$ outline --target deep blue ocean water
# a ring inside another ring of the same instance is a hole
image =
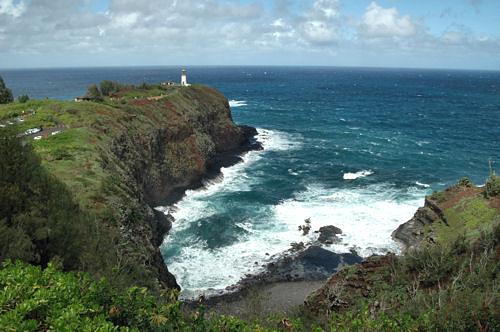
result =
[[[342,68],[232,67],[188,67],[189,80],[213,86],[223,92],[231,101],[235,122],[259,127],[259,138],[266,149],[246,154],[243,163],[223,170],[223,178],[207,184],[206,188],[188,192],[185,198],[174,207],[166,207],[177,217],[173,229],[161,248],[168,266],[176,276],[187,296],[212,288],[221,289],[237,281],[246,274],[256,272],[269,257],[287,249],[291,242],[313,241],[317,235],[313,232],[305,238],[296,228],[311,217],[313,231],[324,225],[334,224],[344,230],[343,243],[327,248],[342,253],[353,248],[363,255],[399,249],[389,236],[397,226],[410,218],[423,201],[425,195],[451,184],[466,175],[479,184],[484,183],[488,173],[488,159],[500,162],[500,72],[432,70]],[[131,83],[179,80],[180,68],[119,68],[20,70],[0,70],[0,74],[17,95],[26,93],[32,97],[68,99],[83,94],[87,85],[108,79]]]

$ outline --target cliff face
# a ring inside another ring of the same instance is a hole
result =
[[[170,203],[181,196],[186,188],[200,185],[202,177],[209,172],[215,172],[220,165],[238,160],[237,154],[255,147],[251,144],[256,129],[236,126],[232,120],[230,107],[226,98],[215,90],[204,86],[181,87],[152,86],[124,86],[114,94],[98,102],[68,102],[48,100],[33,101],[20,105],[11,105],[0,109],[0,119],[10,122],[18,120],[20,133],[35,128],[38,133],[24,136],[29,140],[37,136],[32,143],[45,168],[66,185],[81,207],[96,217],[102,224],[118,235],[113,246],[117,256],[116,269],[130,276],[131,282],[140,285],[178,288],[175,278],[168,272],[158,248],[171,226],[172,218],[154,210],[155,206]]]
[[[140,105],[140,109],[148,112],[159,106],[162,110],[162,115],[147,129],[142,129],[132,121],[127,128],[111,140],[108,151],[103,151],[103,156],[110,156],[112,163],[104,163],[104,167],[111,173],[120,175],[120,183],[125,185],[131,192],[130,198],[137,201],[133,202],[126,198],[116,204],[121,212],[121,224],[127,225],[122,231],[128,241],[138,245],[130,250],[135,254],[142,251],[147,260],[147,265],[157,272],[160,281],[166,287],[178,287],[173,276],[167,270],[158,248],[161,244],[165,235],[171,227],[172,218],[151,208],[177,199],[185,188],[199,185],[201,179],[214,165],[214,158],[224,153],[238,153],[250,142],[246,132],[235,125],[232,120],[230,108],[226,98],[214,90],[207,88],[191,89],[187,88],[179,91],[175,98],[167,98],[151,103],[134,100],[132,105]],[[138,211],[145,222],[138,220],[131,222]]]

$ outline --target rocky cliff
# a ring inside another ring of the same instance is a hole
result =
[[[466,178],[461,180],[455,185],[426,197],[424,206],[418,209],[412,219],[398,227],[392,234],[393,238],[403,245],[403,253],[400,257],[390,253],[382,256],[371,256],[361,263],[346,267],[333,275],[323,286],[309,296],[305,303],[305,308],[311,315],[329,316],[333,313],[358,312],[359,317],[366,315],[365,319],[376,320],[386,314],[400,314],[404,312],[410,316],[417,307],[420,315],[427,310],[423,304],[430,303],[444,294],[451,294],[457,298],[462,296],[464,308],[460,308],[462,303],[450,300],[446,305],[435,304],[429,309],[435,320],[447,324],[437,312],[440,308],[447,312],[457,312],[455,319],[459,321],[464,319],[463,309],[468,310],[478,303],[474,310],[484,313],[493,309],[496,305],[489,302],[480,302],[488,297],[490,290],[486,284],[497,282],[497,270],[500,238],[500,196],[487,196],[484,187],[476,187]],[[463,283],[459,291],[456,287],[457,279]],[[481,280],[482,286],[478,287],[477,280]],[[468,267],[465,272],[463,265]],[[422,322],[415,322],[416,326]]]
[[[153,207],[174,201],[180,197],[186,188],[200,186],[202,177],[209,173],[217,172],[220,166],[236,162],[240,153],[256,147],[253,137],[256,133],[254,128],[235,126],[227,99],[214,89],[202,86],[180,87],[176,86],[144,85],[139,88],[132,86],[120,86],[120,90],[98,101],[68,102],[50,100],[30,101],[25,104],[16,104],[0,109],[0,119],[9,123],[17,122],[20,131],[27,140],[31,140],[46,169],[65,184],[83,209],[95,215],[105,227],[113,229],[118,234],[113,247],[118,258],[115,268],[131,276],[131,281],[140,285],[178,288],[175,278],[168,272],[158,248],[171,226],[172,218],[157,211]]]

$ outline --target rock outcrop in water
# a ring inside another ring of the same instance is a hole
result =
[[[337,243],[341,241],[341,239],[336,235],[338,235],[342,234],[342,230],[339,228],[335,226],[331,225],[327,226],[324,226],[319,229],[320,236],[319,234],[318,240],[320,243],[329,244]]]

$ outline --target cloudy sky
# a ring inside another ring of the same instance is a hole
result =
[[[345,66],[423,67],[485,69],[500,69],[500,0],[247,0],[0,0],[0,68],[132,65],[322,65]]]

